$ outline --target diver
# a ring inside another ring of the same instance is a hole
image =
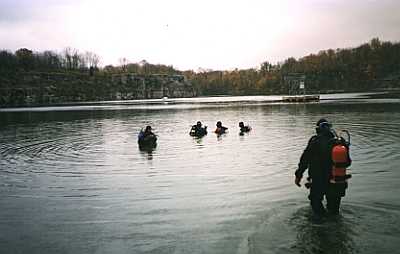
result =
[[[155,147],[156,145],[157,137],[152,131],[152,127],[150,126],[146,126],[145,130],[143,132],[143,128],[140,132],[138,136],[138,142],[140,147],[145,147],[143,146],[151,147]]]
[[[243,122],[239,122],[240,132],[241,133],[249,132],[251,131],[251,127],[248,125],[245,126]]]
[[[206,135],[207,133],[207,126],[205,126],[203,127],[201,122],[199,121],[196,123],[197,124],[192,126],[190,131],[189,134],[189,135],[197,137],[202,137]]]
[[[322,118],[317,122],[316,132],[317,134],[311,137],[306,148],[302,153],[298,167],[295,173],[295,184],[300,187],[301,180],[306,169],[308,169],[308,178],[309,182],[305,184],[307,188],[310,188],[310,192],[308,197],[313,211],[316,215],[322,216],[326,214],[326,211],[322,203],[324,197],[326,198],[327,204],[327,209],[330,214],[338,214],[341,200],[344,196],[347,185],[346,179],[347,175],[342,177],[341,181],[336,181],[332,177],[336,165],[332,159],[333,152],[333,148],[338,144],[342,146],[345,144],[344,139],[338,139],[335,132],[332,128],[332,126],[326,119]],[[348,144],[344,156],[338,156],[345,159],[340,164],[341,169],[344,169],[352,163],[348,151]]]
[[[220,122],[219,120],[216,124],[217,129],[216,127],[215,132],[215,133],[219,135],[226,133],[226,130],[229,128],[222,126],[221,120]]]
[[[146,127],[143,133],[143,138],[145,138],[149,136],[155,136],[155,135],[152,131],[152,127],[150,126],[146,126]]]

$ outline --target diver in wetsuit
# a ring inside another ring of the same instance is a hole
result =
[[[241,133],[248,132],[251,130],[251,127],[247,125],[245,126],[243,122],[239,122],[240,131]]]
[[[207,134],[207,126],[202,127],[202,123],[199,121],[195,124],[197,125],[193,125],[189,133],[191,136],[200,137],[201,137]]]
[[[146,147],[144,146],[151,147],[155,147],[156,145],[157,137],[152,131],[152,127],[150,126],[146,126],[145,131],[141,130],[138,136],[138,142],[140,147]]]
[[[143,133],[143,138],[145,138],[149,136],[155,136],[155,135],[152,131],[152,127],[150,126],[146,126],[146,127]]]
[[[220,135],[226,133],[226,130],[229,128],[222,126],[222,122],[220,121],[219,120],[216,124],[216,128],[217,127],[215,131],[216,134]]]
[[[334,184],[330,183],[333,163],[332,158],[332,148],[334,144],[335,136],[331,127],[331,125],[326,119],[322,118],[317,122],[316,135],[312,136],[308,143],[308,144],[301,156],[298,168],[295,173],[295,184],[299,186],[305,170],[308,169],[309,178],[312,182],[305,185],[310,188],[309,198],[313,212],[318,215],[325,215],[326,211],[322,203],[324,195],[327,201],[327,209],[330,214],[338,214],[341,200],[345,193],[345,189],[347,188],[347,183],[343,184]],[[348,157],[348,161],[345,167],[349,166],[351,162],[350,157]]]

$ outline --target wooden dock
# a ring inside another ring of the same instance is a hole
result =
[[[283,102],[317,102],[320,100],[320,96],[318,95],[295,95],[291,96],[283,96],[282,99]]]

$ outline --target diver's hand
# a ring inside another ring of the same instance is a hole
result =
[[[301,187],[301,184],[300,183],[302,178],[300,177],[295,177],[295,184],[299,187]]]

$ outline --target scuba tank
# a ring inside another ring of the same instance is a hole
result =
[[[340,192],[344,197],[344,191],[347,187],[347,179],[351,178],[351,174],[347,173],[348,168],[351,164],[350,153],[349,155],[350,137],[350,133],[346,130],[342,130],[339,136],[334,129],[328,130],[335,136],[332,140],[331,156],[332,162],[332,167],[330,173],[329,179],[329,183],[330,183],[337,187],[332,187]],[[306,188],[310,188],[312,185],[312,180],[309,176],[305,185]],[[347,135],[347,140],[342,136]]]
[[[196,134],[196,125],[192,125],[191,129],[189,133],[190,136],[195,136]]]
[[[334,131],[335,137],[333,144],[331,153],[332,161],[333,163],[329,181],[334,184],[339,183],[347,183],[347,179],[351,178],[351,174],[347,174],[347,168],[351,165],[351,161],[349,152],[350,140],[350,133],[346,130],[342,130],[340,134],[346,134],[347,140],[341,135],[337,135]]]

